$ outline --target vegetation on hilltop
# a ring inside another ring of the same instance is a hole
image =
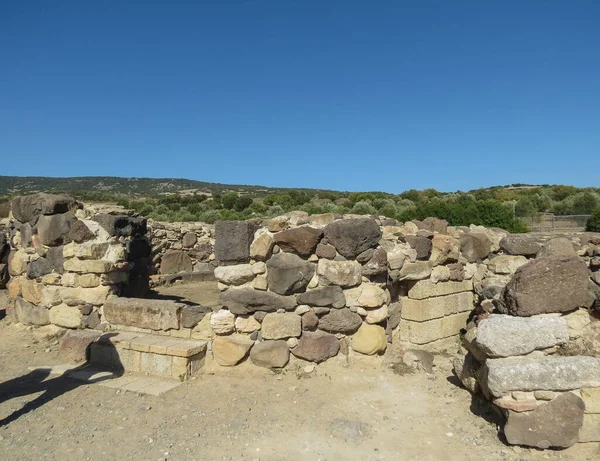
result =
[[[380,192],[342,192],[326,190],[269,188],[260,186],[233,186],[180,179],[120,178],[32,178],[0,177],[0,192],[6,202],[11,196],[35,191],[64,192],[84,201],[114,202],[157,220],[170,221],[203,221],[209,223],[224,219],[243,219],[274,216],[293,210],[302,210],[310,214],[325,213],[347,213],[380,215],[405,221],[433,216],[444,219],[457,226],[474,224],[503,228],[513,232],[527,231],[525,225],[517,218],[547,212],[563,215],[574,214],[590,214],[600,206],[600,189],[557,185],[534,186],[518,184],[462,192],[444,193],[434,189],[410,190],[397,195]]]

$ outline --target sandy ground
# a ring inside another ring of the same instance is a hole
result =
[[[437,355],[435,371],[431,376],[422,372],[400,375],[389,369],[368,367],[358,360],[349,367],[340,362],[320,365],[311,375],[303,373],[299,363],[280,374],[245,364],[233,369],[218,369],[208,363],[205,373],[158,397],[118,391],[95,384],[87,385],[69,379],[27,371],[29,366],[58,364],[58,342],[55,338],[45,339],[5,319],[0,322],[0,460],[8,460],[263,460],[516,460],[600,460],[599,444],[578,445],[563,451],[540,451],[505,446],[497,436],[497,426],[486,404],[455,385],[450,372],[450,358]]]

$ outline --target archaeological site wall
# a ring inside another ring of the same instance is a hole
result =
[[[354,360],[380,365],[400,362],[407,366],[423,366],[428,352],[455,353],[454,370],[463,385],[473,393],[482,393],[506,418],[505,435],[508,443],[543,448],[568,446],[577,442],[600,441],[600,284],[600,234],[580,233],[567,236],[527,234],[514,236],[503,230],[479,227],[453,227],[438,219],[401,223],[380,217],[325,214],[316,216],[296,211],[270,220],[222,221],[213,226],[199,223],[160,223],[133,216],[94,213],[67,197],[42,195],[15,199],[6,232],[3,256],[8,274],[9,312],[20,323],[38,326],[49,324],[81,332],[87,328],[103,363],[120,362],[125,369],[178,378],[197,372],[208,359],[217,366],[230,367],[243,362],[276,370],[291,365],[318,364],[330,360],[352,365]],[[218,306],[213,308],[169,299],[144,299],[148,286],[210,280],[220,292]]]

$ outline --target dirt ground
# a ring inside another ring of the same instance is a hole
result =
[[[496,425],[485,404],[454,384],[450,370],[450,357],[437,356],[435,371],[431,376],[422,372],[400,375],[389,369],[368,367],[357,361],[348,367],[338,363],[320,365],[309,376],[296,366],[280,374],[245,364],[232,369],[217,369],[208,363],[206,372],[159,397],[119,391],[95,384],[86,385],[70,379],[28,371],[28,367],[59,364],[57,338],[43,338],[5,319],[0,321],[0,460],[278,460],[518,460],[600,460],[599,444],[578,445],[563,451],[541,451],[505,446],[498,437]]]

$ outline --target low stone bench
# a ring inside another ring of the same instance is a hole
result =
[[[142,372],[150,375],[183,379],[196,374],[203,364],[207,348],[207,342],[199,340],[179,339],[170,337],[130,332],[110,332],[102,335],[90,347],[90,363],[118,370],[122,370],[130,372]]]
[[[134,298],[113,297],[108,299],[104,305],[103,314],[106,321],[113,325],[118,325],[156,331],[177,330],[180,328],[180,313],[185,304],[169,300]]]

